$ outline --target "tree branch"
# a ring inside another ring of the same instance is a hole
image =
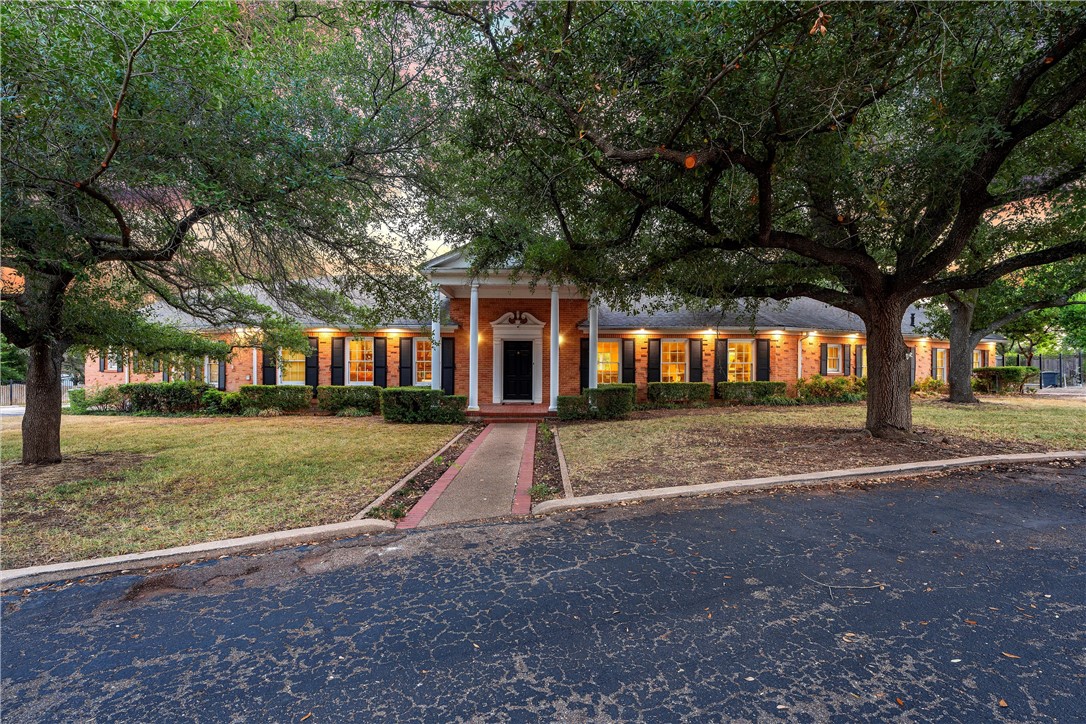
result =
[[[1086,239],[1079,239],[1060,245],[1011,257],[985,269],[969,274],[958,275],[930,281],[917,287],[912,294],[912,301],[922,298],[947,294],[951,291],[986,287],[1007,274],[1026,268],[1066,260],[1086,253]]]

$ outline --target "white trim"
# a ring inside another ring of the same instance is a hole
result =
[[[557,401],[559,390],[559,374],[560,342],[559,329],[560,323],[559,292],[558,288],[552,286],[551,290],[550,315],[550,356],[549,365],[550,369],[549,392],[549,411],[553,412],[557,411]]]
[[[364,381],[356,382],[351,381],[350,368],[350,344],[351,340],[370,340],[374,355],[375,355],[375,348],[374,337],[370,336],[352,336],[344,338],[344,386],[373,386],[374,382],[372,380],[368,382]],[[374,359],[374,368],[371,376],[375,376],[376,359]]]
[[[252,347],[252,374],[250,382],[255,385],[260,383],[258,380],[258,356],[257,358],[258,351],[256,347]]]
[[[479,326],[478,322],[479,306],[479,287],[478,282],[472,282],[470,293],[469,351],[469,385],[467,407],[468,411],[479,411],[478,394],[478,344]]]
[[[931,352],[933,358],[937,363],[940,351],[943,353],[943,364],[941,365],[935,364],[934,367],[937,372],[942,372],[942,378],[932,374],[933,379],[943,382],[948,382],[949,350],[944,348],[932,347]]]
[[[840,343],[827,343],[826,367],[827,375],[834,374],[843,375],[843,345]],[[838,352],[837,359],[837,368],[830,367],[830,349],[834,348],[836,347]]]
[[[606,342],[609,343],[617,343],[618,347],[618,356],[617,383],[622,383],[623,361],[623,337],[600,337],[597,341],[596,367],[597,371],[597,383],[599,383],[599,357],[598,350],[599,344]],[[688,356],[689,354],[689,345],[688,347]]]
[[[442,345],[441,330],[441,289],[435,286],[433,303],[434,309],[430,335],[432,344],[431,349],[431,390],[442,390],[442,370],[441,349]]]
[[[737,381],[732,373],[730,359],[737,344],[749,343],[751,352],[750,359],[750,376],[748,381],[756,381],[757,369],[757,359],[756,338],[746,338],[736,339],[728,338],[728,355],[729,359],[725,360],[725,365],[727,369],[727,378],[729,382]]]
[[[660,379],[663,383],[663,371],[665,363],[663,357],[663,344],[671,342],[679,342],[684,344],[686,349],[685,358],[685,368],[683,382],[690,382],[690,338],[682,337],[684,338],[661,338],[660,359]]]
[[[431,385],[431,389],[440,389],[440,385],[433,387],[434,378],[439,380],[439,375],[434,374],[434,363],[433,352],[434,346],[430,337],[412,337],[412,385],[415,386]],[[431,381],[418,381],[418,347],[421,340],[431,344]]]
[[[284,364],[283,351],[281,347],[278,349],[277,370],[277,386],[305,386],[304,375],[302,381],[298,382],[290,381],[283,381],[282,375]],[[304,364],[305,357],[303,354],[303,366]]]
[[[492,399],[494,404],[504,404],[504,341],[509,340],[532,341],[532,355],[532,403],[542,404],[542,344],[544,323],[527,312],[508,312],[492,322],[492,367],[493,371],[492,390]],[[524,402],[518,400],[510,402]]]
[[[596,389],[598,386],[598,345],[599,337],[598,304],[594,297],[590,302],[588,311],[589,315],[589,357],[588,362],[589,368],[588,385],[589,389]]]

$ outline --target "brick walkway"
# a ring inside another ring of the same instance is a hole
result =
[[[528,489],[531,485],[534,461],[535,423],[490,424],[397,526],[403,528],[446,524],[508,516],[512,514],[525,515],[531,510]]]

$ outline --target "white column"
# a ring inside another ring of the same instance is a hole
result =
[[[557,411],[557,401],[559,390],[559,347],[560,343],[559,334],[559,291],[557,287],[551,287],[550,329],[550,380],[549,411]]]
[[[801,334],[798,341],[797,360],[797,380],[803,378],[803,361],[804,345],[806,341],[806,334]]]
[[[589,388],[594,389],[598,386],[598,313],[598,306],[594,294],[590,301],[589,310],[589,322],[590,326],[589,333]]]
[[[127,384],[131,382],[131,375],[130,377],[133,356],[127,355],[122,358],[122,363],[124,367],[124,383]]]
[[[478,345],[479,327],[478,314],[479,300],[477,283],[472,283],[470,295],[469,360],[469,385],[467,409],[471,411],[478,411]]]
[[[431,360],[432,379],[431,388],[438,391],[442,388],[441,383],[441,293],[439,288],[435,287],[433,304],[434,308],[431,332],[432,341]]]
[[[258,351],[255,345],[252,349],[252,369],[251,384],[260,384],[258,376]]]

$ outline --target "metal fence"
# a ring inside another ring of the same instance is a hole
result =
[[[0,386],[0,406],[15,405],[26,405],[26,385],[22,383],[7,383]],[[62,400],[66,401],[70,390],[80,386],[67,380],[67,382],[61,382]]]
[[[1062,387],[1083,385],[1084,381],[1084,351],[1080,349],[1075,352],[1067,354],[1047,355],[1035,354],[1028,364],[1040,370],[1040,378],[1037,382],[1038,386],[1045,388],[1050,387]],[[1025,355],[1017,354],[1008,354],[1003,357],[1001,364],[1005,366],[1022,366],[1027,365],[1027,359]]]

